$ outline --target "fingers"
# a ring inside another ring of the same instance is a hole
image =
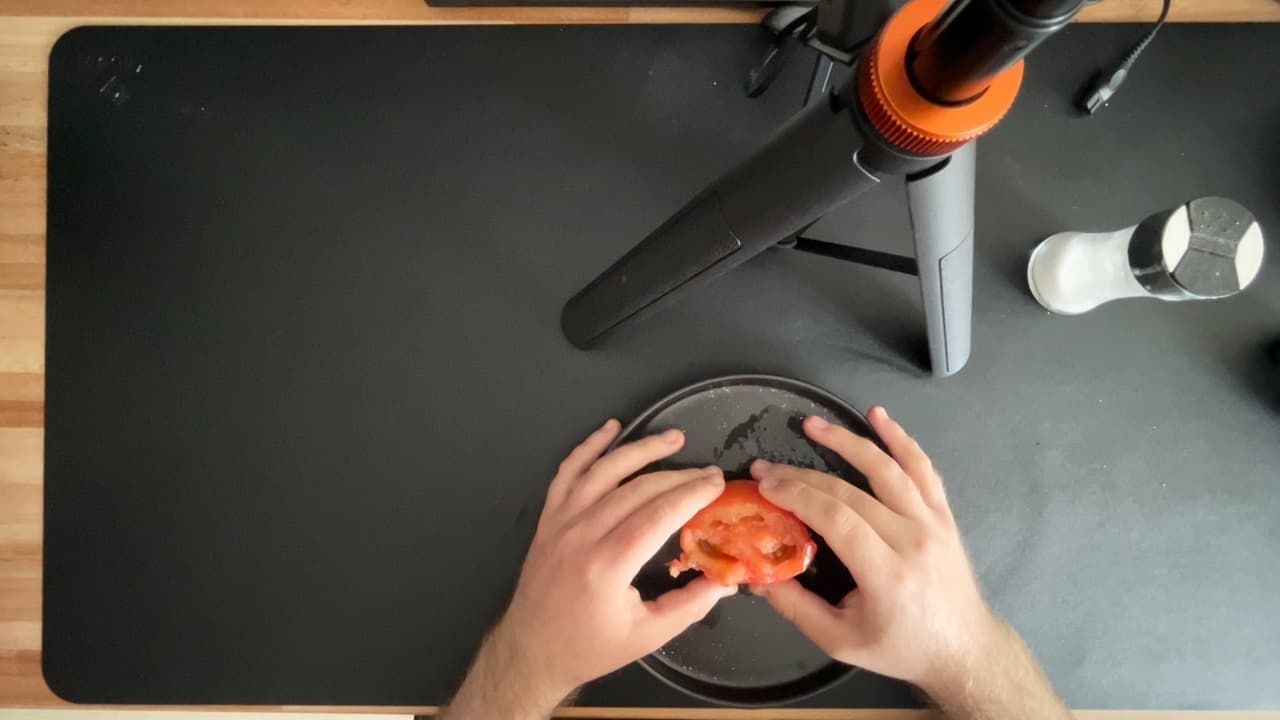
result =
[[[669,429],[663,432],[618,447],[596,460],[585,472],[570,492],[568,501],[579,508],[593,504],[610,491],[617,487],[621,481],[641,470],[649,464],[673,455],[683,447],[684,435],[679,429]]]
[[[837,556],[847,567],[859,584],[871,584],[886,571],[892,561],[893,551],[863,516],[834,496],[802,482],[767,476],[759,481],[759,489],[764,497],[775,504],[795,514],[799,519],[824,538]]]
[[[894,459],[882,451],[874,442],[816,416],[810,416],[805,419],[804,428],[807,435],[815,442],[834,451],[866,476],[878,499],[886,506],[898,513],[910,517],[917,517],[924,508],[923,500],[914,484]]]
[[[735,594],[739,588],[735,586],[722,586],[705,577],[701,577],[679,589],[668,592],[644,604],[649,613],[648,631],[652,633],[649,639],[650,651],[657,649],[704,617],[720,599]]]
[[[562,462],[548,489],[545,508],[549,510],[559,506],[564,500],[583,473],[601,456],[616,437],[620,429],[620,424],[617,420],[610,418],[573,450],[569,454]]]
[[[790,622],[827,654],[834,657],[840,648],[846,645],[843,638],[857,631],[841,621],[840,611],[821,598],[805,589],[795,579],[784,582],[750,587],[752,593],[765,598],[778,614]]]
[[[892,546],[907,532],[906,519],[892,511],[865,491],[837,477],[814,470],[756,460],[750,468],[752,476],[759,480],[769,478],[804,483],[830,495],[851,507],[869,523],[876,532]]]
[[[908,434],[901,425],[891,418],[883,406],[875,406],[868,414],[868,418],[876,432],[885,443],[893,457],[915,484],[925,503],[935,510],[947,510],[945,491],[940,478],[930,460],[913,437]]]
[[[674,533],[700,510],[721,494],[725,481],[720,473],[703,475],[665,490],[638,507],[605,536],[602,542],[614,555],[611,564],[629,582],[646,562],[655,555]]]
[[[723,473],[718,466],[658,472],[643,475],[609,493],[586,512],[590,517],[585,519],[592,537],[603,537],[638,509],[659,496],[686,483],[703,478],[717,478],[723,484]]]

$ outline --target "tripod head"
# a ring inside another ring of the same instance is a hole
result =
[[[861,55],[856,76],[857,103],[877,137],[891,150],[915,156],[936,157],[945,155],[993,128],[1011,107],[1021,83],[1024,58],[1044,40],[1065,26],[1082,6],[1084,0],[957,0],[948,5],[945,0],[911,0],[889,19]]]

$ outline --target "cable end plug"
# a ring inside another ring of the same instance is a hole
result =
[[[1082,94],[1078,104],[1079,109],[1090,115],[1094,114],[1109,101],[1127,77],[1129,67],[1125,64],[1108,73],[1099,73],[1087,87],[1087,91]]]

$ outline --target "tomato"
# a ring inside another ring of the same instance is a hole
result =
[[[767,501],[759,492],[756,481],[737,480],[726,483],[724,491],[717,499],[697,513],[680,532],[681,557],[667,565],[673,577],[686,570],[698,570],[714,581],[724,585],[774,583],[794,577],[808,569],[818,549],[805,525],[791,513]]]

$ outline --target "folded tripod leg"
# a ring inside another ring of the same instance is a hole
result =
[[[975,163],[976,143],[971,142],[954,152],[944,167],[920,176],[907,176],[908,202],[925,315],[932,372],[936,376],[948,376],[960,370],[969,359],[971,340]]]
[[[859,163],[857,155],[864,141],[848,109],[829,96],[804,108],[781,128],[773,138],[747,160],[705,189],[662,225],[568,301],[562,313],[561,326],[566,338],[577,347],[588,347],[622,323],[633,320],[726,272],[792,235],[851,198],[878,183],[878,178]]]

